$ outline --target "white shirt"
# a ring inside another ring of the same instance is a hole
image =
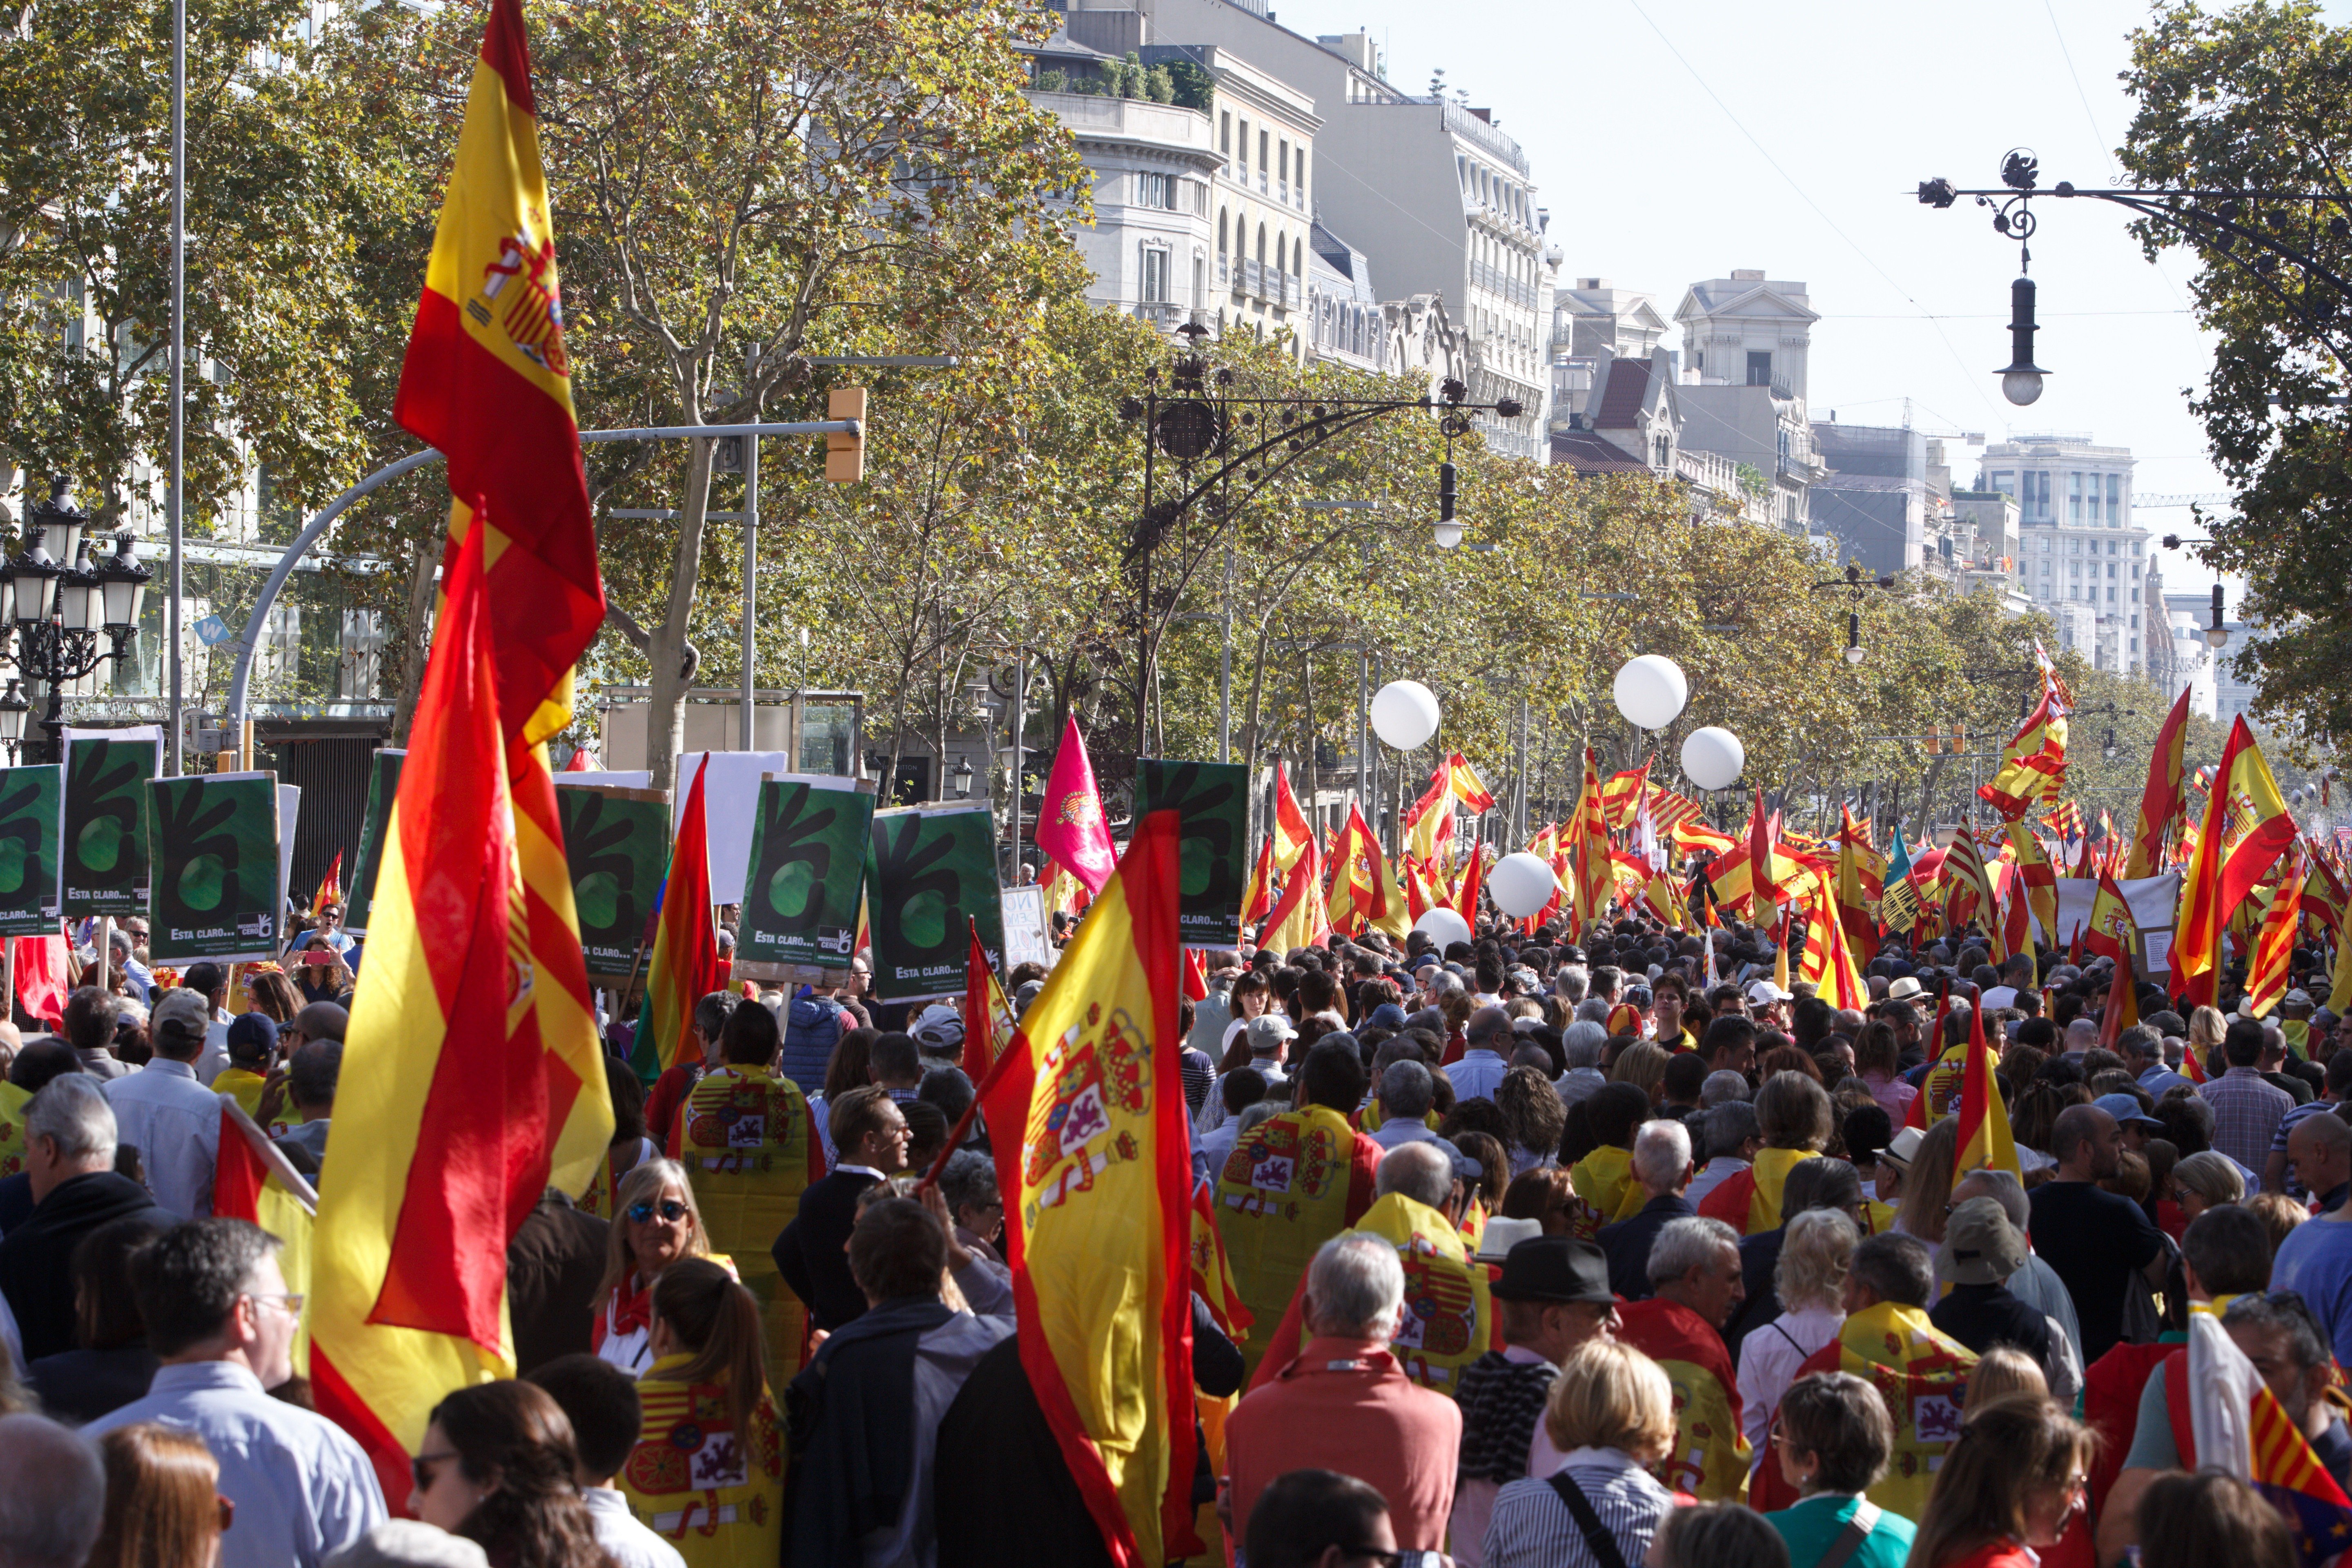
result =
[[[620,1568],[686,1568],[685,1559],[669,1542],[635,1519],[623,1494],[612,1487],[583,1487],[579,1493],[591,1514],[596,1539]]]
[[[1735,1173],[1750,1168],[1750,1163],[1732,1156],[1719,1156],[1712,1159],[1695,1177],[1684,1195],[1695,1207],[1720,1183]]]
[[[2016,988],[2003,984],[1986,989],[1980,995],[1981,1005],[1988,1010],[2012,1007],[2016,1005],[2018,993]]]
[[[1845,1316],[1842,1310],[1810,1307],[1784,1313],[1747,1334],[1741,1343],[1737,1378],[1742,1404],[1742,1427],[1759,1460],[1770,1451],[1767,1436],[1779,1403],[1805,1361],[1837,1337]]]
[[[149,1187],[159,1205],[183,1219],[209,1217],[212,1211],[214,1179],[220,1134],[221,1098],[200,1083],[191,1064],[157,1057],[143,1068],[107,1082],[100,1089],[116,1118],[119,1142],[137,1146]]]
[[[1473,1098],[1492,1099],[1497,1087],[1509,1069],[1508,1060],[1491,1049],[1479,1047],[1469,1047],[1459,1059],[1444,1069],[1455,1091],[1456,1101]]]

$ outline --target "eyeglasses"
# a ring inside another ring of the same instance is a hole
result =
[[[236,1507],[233,1500],[224,1495],[216,1494],[215,1499],[218,1531],[225,1534],[233,1525]]]
[[[257,1301],[263,1300],[275,1302],[289,1316],[299,1317],[306,1297],[303,1293],[289,1292],[269,1293],[258,1292],[247,1292],[248,1298]]]
[[[454,1450],[415,1455],[411,1460],[412,1477],[416,1491],[430,1491],[435,1483],[436,1476],[429,1467],[440,1461],[462,1458]]]
[[[663,1220],[676,1223],[687,1217],[689,1212],[687,1204],[677,1200],[663,1200],[658,1203],[645,1201],[632,1205],[625,1212],[632,1221],[642,1224],[649,1222],[657,1212]]]

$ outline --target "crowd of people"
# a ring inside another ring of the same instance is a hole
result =
[[[1572,934],[1498,921],[1443,951],[1419,936],[1207,955],[1205,994],[1182,1003],[1182,1072],[1200,1208],[1215,1218],[1193,1298],[1194,1540],[1171,1531],[1168,1555],[1264,1568],[1452,1563],[1516,1568],[1750,1563],[1825,1568],[2306,1564],[2332,1558],[2243,1481],[2197,1468],[2184,1347],[2192,1313],[2213,1313],[2337,1486],[2352,1486],[2337,1363],[2352,1360],[2352,1027],[2296,988],[2272,1020],[2200,1006],[2183,1016],[2143,984],[2131,1027],[2101,1031],[2113,973],[2048,951],[1996,963],[1967,933],[1926,944],[1890,936],[1866,966],[1868,1005],[1846,1010],[1782,983],[1760,929],[1695,934],[1635,916]],[[0,1568],[740,1567],[1104,1563],[1112,1560],[1022,1359],[992,1131],[973,1106],[960,1008],[873,1000],[860,963],[840,986],[726,989],[701,999],[679,1063],[648,1086],[629,1070],[630,1026],[610,1027],[613,1146],[584,1193],[547,1192],[508,1247],[516,1378],[446,1391],[415,1447],[407,1494],[391,1497],[353,1436],[311,1411],[301,1312],[275,1236],[212,1211],[222,1096],[237,1100],[305,1175],[327,1183],[349,983],[364,958],[330,921],[301,942],[330,963],[159,974],[130,932],[106,984],[73,990],[55,1027],[0,1030],[8,1089],[0,1101]],[[1977,1032],[1990,1047],[2019,1168],[1960,1168],[1959,1100]],[[1016,1012],[1045,981],[1028,964],[1008,977]]]

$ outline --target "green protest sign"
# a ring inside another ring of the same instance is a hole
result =
[[[669,801],[666,791],[562,784],[559,780],[555,794],[587,969],[592,977],[625,982],[634,969],[666,878],[671,845]]]
[[[62,769],[55,764],[0,768],[0,935],[57,935],[60,920],[58,854],[62,808]]]
[[[970,941],[966,920],[976,921],[982,943],[992,963],[998,961],[1003,946],[1000,891],[995,870],[993,816],[983,803],[877,811],[872,819],[866,880],[875,994],[885,1003],[933,1000],[963,994]]]
[[[100,915],[119,917],[147,911],[149,859],[145,784],[160,772],[161,738],[114,739],[92,734],[68,734],[61,831],[62,913],[69,918]],[[268,816],[275,834],[274,802]]]
[[[1238,947],[1241,930],[1241,903],[1246,881],[1247,772],[1245,765],[1141,758],[1136,821],[1153,811],[1170,809],[1179,812],[1181,848],[1180,934],[1188,948],[1231,950]]]
[[[365,934],[374,889],[384,851],[385,838],[405,753],[404,750],[379,749],[372,757],[367,801],[345,905],[344,931],[355,935]]]
[[[846,976],[855,944],[874,799],[871,787],[842,776],[768,773],[763,776],[757,797],[742,897],[738,942],[732,973],[744,978],[833,984]]]
[[[146,784],[153,830],[153,877],[148,908],[151,952],[156,962],[240,961],[275,958],[279,932],[280,851],[278,790],[274,772],[154,778]]]

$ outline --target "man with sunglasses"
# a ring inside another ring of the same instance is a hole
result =
[[[278,1239],[247,1222],[216,1216],[177,1225],[139,1253],[132,1263],[132,1289],[152,1350],[161,1361],[148,1395],[82,1428],[92,1440],[113,1428],[157,1420],[204,1440],[219,1465],[218,1491],[235,1506],[234,1525],[221,1536],[218,1568],[314,1568],[387,1518],[374,1468],[358,1444],[331,1421],[268,1394],[292,1378],[291,1354],[304,1299],[289,1291],[276,1256]]]

